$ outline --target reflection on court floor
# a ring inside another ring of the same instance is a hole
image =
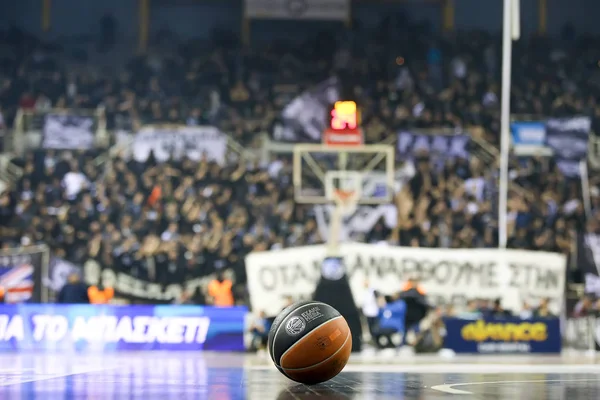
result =
[[[459,358],[447,361],[433,357],[426,358],[362,360],[356,359],[335,379],[324,384],[310,387],[289,381],[273,368],[266,359],[242,354],[137,352],[139,353],[93,355],[37,354],[0,354],[0,399],[216,399],[220,400],[247,399],[269,400],[278,399],[437,399],[465,398],[493,400],[540,399],[600,399],[600,367],[593,359],[549,357],[544,358],[488,357]]]

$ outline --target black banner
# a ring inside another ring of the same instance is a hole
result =
[[[183,293],[192,294],[198,288],[204,289],[215,278],[214,274],[204,276],[176,283],[166,285],[137,278],[131,275],[112,268],[103,267],[96,260],[88,260],[82,267],[59,258],[53,257],[48,268],[48,272],[43,278],[44,287],[48,290],[51,300],[55,299],[58,293],[67,281],[68,276],[72,273],[80,273],[85,284],[114,288],[116,299],[123,299],[130,302],[145,304],[171,304],[181,302]],[[232,278],[232,272],[227,271],[223,274],[228,278]]]
[[[165,284],[143,280],[115,269],[104,267],[94,260],[88,260],[83,267],[83,277],[85,282],[90,285],[98,285],[104,287],[110,287],[114,289],[116,297],[139,303],[152,304],[168,304],[180,302],[184,293],[191,294],[198,288],[204,288],[215,278],[214,274],[204,276],[180,282],[165,285]],[[225,271],[223,275],[227,278],[232,278],[233,271]]]
[[[587,158],[589,146],[589,138],[591,126],[591,120],[587,117],[571,117],[573,118],[551,119],[546,122],[546,145],[553,151],[558,166],[565,175],[571,177],[579,176],[579,163]]]
[[[340,99],[340,94],[339,81],[337,77],[333,77],[304,92],[299,96],[295,98],[284,108],[280,117],[280,122],[276,124],[272,134],[273,140],[280,142],[317,143],[321,142],[322,134],[328,127],[328,116],[331,105]]]

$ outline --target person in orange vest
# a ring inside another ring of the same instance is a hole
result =
[[[225,279],[221,271],[217,271],[216,278],[209,283],[208,288],[208,294],[209,300],[214,306],[219,307],[232,307],[234,304],[234,299],[232,291],[233,282],[229,279]]]
[[[114,296],[114,288],[109,288],[101,289],[96,286],[92,285],[88,288],[88,296],[91,304],[105,304],[109,303]]]

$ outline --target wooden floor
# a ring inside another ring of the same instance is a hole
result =
[[[359,400],[400,399],[508,399],[512,400],[557,399],[579,400],[600,399],[600,358],[575,355],[556,357],[475,356],[450,358],[435,356],[421,357],[397,353],[356,356],[338,377],[324,384],[309,387],[289,381],[274,368],[267,356],[208,353],[162,353],[138,352],[99,355],[0,353],[0,399],[100,399],[208,399],[223,400],[246,399],[268,400],[275,399],[354,399]]]

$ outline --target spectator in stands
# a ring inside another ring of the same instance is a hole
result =
[[[475,320],[482,318],[483,316],[479,308],[477,300],[470,300],[467,302],[467,306],[465,311],[458,314],[458,318],[466,319]]]
[[[206,305],[206,294],[207,288],[205,289],[199,286],[192,292],[184,292],[180,303],[184,304],[195,305]]]
[[[164,285],[226,269],[235,274],[234,300],[243,298],[245,278],[244,256],[252,251],[323,242],[309,208],[294,203],[289,159],[275,156],[268,166],[229,159],[223,166],[206,160],[198,166],[187,158],[158,163],[153,155],[144,164],[120,156],[99,168],[95,161],[98,151],[30,152],[16,163],[23,167],[24,175],[5,195],[0,194],[0,225],[2,246],[19,244],[22,239],[49,244],[53,252],[81,265],[92,257],[105,268],[111,268]],[[272,131],[284,106],[305,89],[337,72],[338,49],[312,39],[300,47],[290,44],[246,49],[243,57],[232,57],[236,52],[215,44],[212,50],[198,49],[196,42],[171,44],[172,52],[157,52],[137,58],[116,74],[100,73],[91,65],[73,69],[63,50],[54,51],[25,33],[13,31],[0,39],[15,55],[0,66],[0,125],[12,126],[18,108],[33,110],[104,107],[109,131],[130,130],[151,122],[172,122],[216,125],[248,149],[260,145],[260,133]],[[341,51],[349,61],[355,95],[363,111],[363,125],[368,143],[378,142],[400,129],[435,128],[466,129],[493,146],[498,146],[499,104],[498,46],[493,37],[483,32],[457,32],[423,52],[424,33],[385,43],[365,30],[355,36],[356,48],[373,49],[363,55],[352,48]],[[496,205],[497,178],[492,166],[473,160],[452,159],[439,163],[434,154],[423,153],[415,161],[401,160],[414,175],[397,196],[398,224],[389,230],[383,223],[365,235],[369,242],[385,241],[393,245],[450,248],[495,247],[498,243]],[[509,248],[570,252],[576,232],[582,230],[585,218],[580,189],[564,178],[552,161],[536,157],[525,160],[511,158],[511,175],[518,188],[509,193]],[[586,66],[585,50],[597,42],[589,37],[563,51],[564,57],[557,59],[552,49],[560,45],[550,39],[536,38],[515,48],[514,58],[520,64],[513,71],[513,112],[542,115],[594,114],[594,128],[600,123],[597,98],[597,65]],[[390,64],[387,56],[401,46],[404,54]],[[425,56],[428,68],[425,72],[421,64]]]
[[[264,311],[260,311],[253,322],[250,325],[250,332],[252,335],[252,343],[251,350],[265,350],[268,342],[268,335],[270,327],[270,324]]]
[[[94,285],[90,285],[88,289],[88,296],[90,304],[107,304],[111,301],[114,296],[114,288],[106,288],[102,289]]]
[[[594,304],[590,296],[586,295],[575,305],[573,312],[573,317],[577,318],[584,317],[591,315],[593,315],[594,311]]]
[[[217,271],[216,278],[210,282],[208,287],[209,303],[217,307],[232,307],[234,304],[234,299],[232,289],[233,283],[230,279],[226,279],[221,271]]]
[[[530,306],[528,302],[524,301],[519,314],[519,318],[525,320],[527,319],[531,319],[534,315],[534,313]]]
[[[59,293],[57,298],[57,302],[63,304],[90,304],[90,299],[88,291],[88,286],[82,282],[80,277],[78,273],[73,273],[68,276],[68,281],[62,288]]]
[[[536,308],[533,314],[535,318],[553,318],[557,317],[549,310],[549,300],[545,298],[541,300],[539,306]]]
[[[366,320],[370,335],[374,338],[374,333],[377,328],[377,323],[379,311],[379,307],[378,302],[379,294],[370,284],[369,280],[365,280],[364,284],[365,290],[365,294],[363,299],[362,310],[363,315],[366,319]]]
[[[442,349],[444,342],[444,338],[446,334],[446,330],[441,315],[435,315],[432,320],[429,326],[417,334],[414,348],[416,353],[433,353]]]
[[[497,299],[495,300],[494,300],[492,308],[489,310],[489,314],[492,318],[499,319],[508,318],[512,316],[510,311],[503,308],[502,306],[501,299]]]
[[[380,306],[378,318],[377,329],[375,330],[373,339],[377,347],[394,347],[392,336],[399,334],[403,335],[402,345],[406,345],[406,333],[407,327],[405,323],[407,310],[406,302],[397,295],[390,298],[387,302],[382,298],[378,301]]]
[[[428,304],[426,294],[416,278],[412,277],[411,276],[403,286],[398,296],[399,299],[405,302],[405,314],[403,343],[406,343],[407,335],[409,331],[413,331],[418,332],[419,328],[419,324],[426,316],[430,310],[430,305]]]

